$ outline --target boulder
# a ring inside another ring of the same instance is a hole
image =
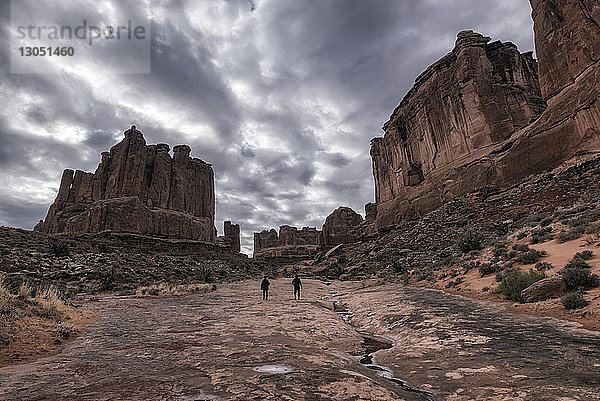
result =
[[[521,292],[521,296],[524,302],[534,302],[543,300],[552,297],[560,296],[566,292],[566,284],[561,276],[553,276],[537,281],[528,287]]]

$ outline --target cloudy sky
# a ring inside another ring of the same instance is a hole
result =
[[[347,205],[364,215],[364,204],[375,199],[369,152],[369,139],[382,135],[381,127],[422,70],[452,49],[457,31],[471,28],[499,40],[515,42],[522,51],[534,50],[529,2],[525,0],[326,0],[152,0],[151,67],[149,74],[118,74],[76,65],[55,65],[49,74],[11,74],[9,58],[9,0],[0,0],[0,96],[0,225],[30,228],[43,217],[56,195],[63,168],[95,170],[102,152],[122,139],[122,132],[134,123],[143,131],[148,143],[190,144],[193,155],[213,164],[216,173],[217,227],[221,234],[223,220],[229,219],[242,225],[244,251],[252,252],[252,232],[284,224],[321,227],[324,218],[339,205]],[[96,1],[99,14],[108,10],[134,20],[145,7],[132,7],[122,0]],[[64,0],[43,11],[46,15],[68,12],[77,0]]]

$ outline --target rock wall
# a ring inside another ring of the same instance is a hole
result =
[[[321,232],[315,228],[309,227],[303,227],[300,231],[295,227],[284,225],[280,227],[279,233],[274,229],[268,230],[264,230],[259,233],[254,233],[254,258],[310,258],[315,256],[318,250],[319,244],[319,239]]]
[[[363,222],[363,217],[348,207],[339,207],[327,217],[323,225],[320,242],[323,246],[330,247],[345,243],[351,243],[357,240],[356,233],[352,230]]]
[[[188,239],[215,242],[214,223],[215,204],[214,185],[214,173],[211,165],[190,156],[191,148],[185,144],[173,147],[173,158],[169,153],[169,146],[165,144],[147,145],[141,132],[133,126],[124,133],[124,139],[107,152],[102,152],[102,160],[94,173],[66,169],[63,173],[57,198],[51,206],[41,228],[47,233],[95,233],[104,231],[129,232],[159,237]]]
[[[378,227],[390,225],[433,209],[446,200],[488,187],[503,189],[515,184],[527,176],[552,168],[579,154],[600,151],[600,116],[598,98],[600,77],[598,62],[600,37],[597,1],[568,1],[532,0],[541,88],[537,83],[537,66],[530,53],[520,54],[514,45],[500,42],[488,43],[489,39],[469,31],[459,33],[454,50],[423,73],[384,126],[385,137],[373,139],[371,147],[376,193]]]
[[[319,251],[326,250],[340,244],[355,242],[361,233],[358,226],[364,221],[361,216],[348,207],[339,207],[326,218],[322,231],[309,227],[304,227],[300,230],[287,225],[280,226],[279,233],[274,229],[266,230],[254,234],[254,257],[261,259],[271,258],[294,259],[302,259],[313,258]]]

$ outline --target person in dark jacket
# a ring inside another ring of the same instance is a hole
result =
[[[263,295],[263,300],[267,300],[268,298],[268,292],[270,283],[266,276],[265,276],[261,283],[261,287]]]
[[[293,278],[292,282],[294,289],[294,298],[299,300],[300,298],[300,292],[302,285],[302,283],[300,279],[296,273],[294,280]]]

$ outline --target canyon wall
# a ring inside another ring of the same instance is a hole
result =
[[[539,70],[530,52],[521,54],[512,43],[490,42],[488,38],[471,31],[459,32],[454,50],[423,73],[384,126],[384,137],[373,139],[371,145],[377,204],[376,223],[378,227],[387,226],[433,209],[448,199],[486,188],[500,189],[508,187],[528,176],[551,168],[579,154],[600,151],[598,96],[599,83],[598,60],[600,38],[598,1],[568,1],[532,0]]]
[[[66,169],[63,173],[57,198],[50,207],[46,218],[40,228],[47,233],[94,233],[106,231],[127,232],[159,237],[186,239],[215,242],[214,216],[215,212],[214,173],[211,165],[190,156],[191,148],[185,144],[173,147],[173,158],[169,153],[169,144],[147,145],[141,132],[134,126],[124,132],[124,139],[107,152],[103,152],[101,162],[94,173]]]
[[[304,227],[300,230],[287,225],[280,226],[279,233],[274,229],[266,230],[254,234],[254,257],[259,259],[274,258],[301,259],[313,258],[321,251],[326,250],[340,244],[355,242],[360,234],[358,227],[363,221],[361,216],[348,207],[340,207],[327,216],[322,231],[311,227]]]
[[[317,254],[319,246],[319,239],[321,232],[313,227],[304,227],[300,230],[295,227],[284,225],[280,227],[279,234],[275,229],[265,230],[258,233],[254,233],[254,258],[262,259],[269,258],[280,258],[301,259],[312,258]]]

